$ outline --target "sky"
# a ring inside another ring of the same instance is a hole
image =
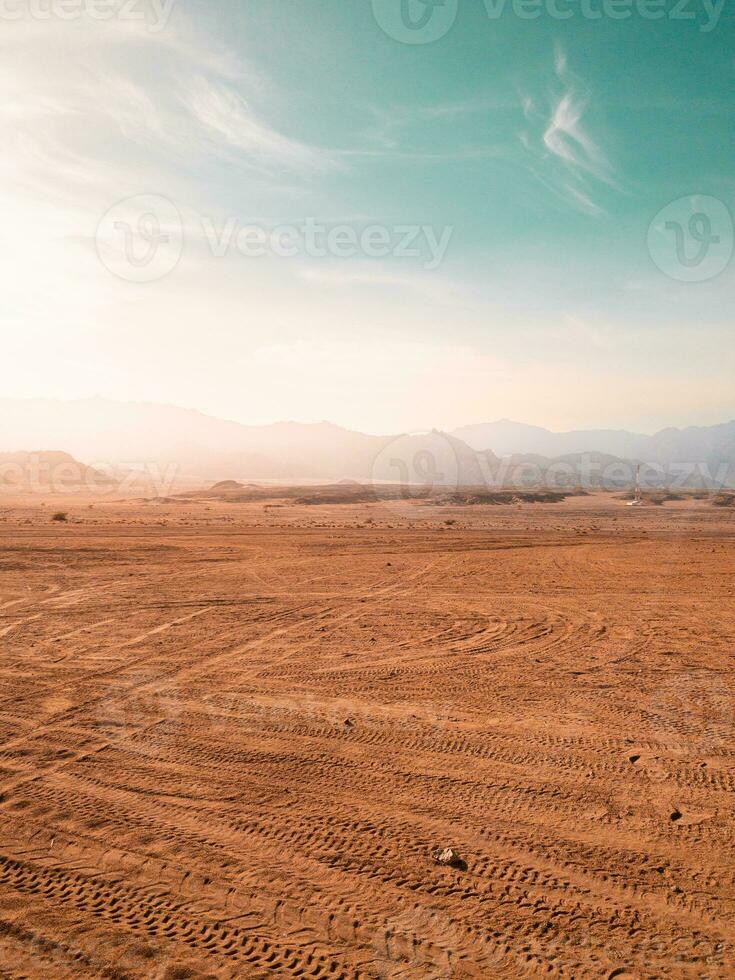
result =
[[[0,0],[0,254],[4,281],[0,301],[5,396],[142,400],[176,404],[248,423],[326,420],[375,434],[441,428],[508,417],[554,429],[616,427],[649,433],[668,425],[711,424],[735,417],[733,214],[735,207],[733,108],[735,17],[719,0],[448,0],[436,7],[420,0],[15,0]]]

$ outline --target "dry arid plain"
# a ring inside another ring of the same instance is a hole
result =
[[[0,499],[1,784],[0,811],[0,976],[13,978],[390,977],[716,978],[735,975],[734,512],[697,499],[631,509],[613,494],[595,494],[550,504],[446,506],[393,502],[308,506],[292,502],[247,503],[20,497]],[[436,862],[435,849],[454,848],[457,867]]]

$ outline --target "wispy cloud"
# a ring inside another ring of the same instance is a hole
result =
[[[227,162],[237,169],[254,169],[276,183],[309,177],[315,170],[342,165],[329,153],[290,137],[268,123],[264,82],[250,65],[198,31],[180,12],[161,33],[153,35],[137,22],[78,20],[71,28],[53,21],[16,23],[0,38],[0,83],[4,98],[0,111],[1,173],[6,192],[36,204],[42,194],[47,208],[51,200],[92,214],[126,195],[143,192],[177,192],[185,187],[188,173],[200,174],[208,164]],[[192,181],[201,197],[201,181]]]
[[[567,59],[566,54],[560,44],[556,43],[554,49],[554,65],[556,73],[560,77],[567,71]]]
[[[456,146],[450,127],[464,124],[472,117],[491,117],[494,112],[518,109],[517,97],[509,99],[483,94],[474,98],[450,102],[416,105],[368,106],[365,110],[371,121],[361,134],[361,145],[342,151],[344,156],[443,163],[447,162],[508,157],[512,146],[506,141],[496,138],[490,143],[464,139]],[[447,138],[448,149],[437,149],[436,137],[443,129]]]
[[[588,99],[580,82],[570,73],[566,53],[557,45],[554,51],[554,80],[548,91],[541,96],[527,93],[522,95],[523,112],[528,125],[518,135],[519,142],[527,154],[526,164],[535,177],[557,196],[577,209],[590,215],[599,215],[605,210],[597,199],[601,187],[617,188],[611,163],[586,127],[585,116],[588,106]]]
[[[367,107],[369,122],[356,146],[339,152],[341,156],[349,158],[446,164],[486,160],[504,160],[519,166],[558,200],[577,211],[594,216],[602,214],[605,208],[600,200],[603,189],[618,189],[613,168],[589,122],[590,97],[582,81],[571,72],[566,51],[557,44],[553,50],[551,72],[542,83],[532,86],[527,78],[515,91],[484,92],[467,99],[440,103]],[[490,139],[478,139],[477,133],[487,133]]]
[[[3,214],[0,253],[5,285],[3,327],[11,325],[31,336],[35,328],[57,338],[65,328],[73,333],[109,324],[122,283],[109,275],[98,260],[94,242],[99,220],[116,203],[139,194],[161,194],[175,201],[184,222],[189,260],[198,273],[214,275],[203,254],[201,214],[253,214],[297,193],[310,194],[315,175],[336,164],[330,154],[296,139],[272,122],[277,113],[279,94],[244,55],[236,55],[177,10],[164,31],[154,35],[143,24],[116,19],[107,23],[81,18],[70,25],[56,20],[7,22],[0,33],[0,210]]]
[[[357,286],[373,288],[387,288],[407,290],[426,300],[437,302],[444,302],[456,298],[460,293],[459,288],[453,283],[437,278],[435,274],[423,274],[407,272],[400,272],[386,266],[349,265],[345,266],[320,264],[301,267],[298,274],[301,280],[310,284],[335,288],[351,288]]]
[[[241,151],[254,160],[292,169],[322,169],[335,167],[337,163],[335,157],[326,151],[315,148],[296,140],[285,137],[258,118],[246,100],[230,85],[217,80],[210,80],[201,76],[191,80],[180,93],[181,104],[187,111],[191,119],[211,135],[213,143],[227,149]]]
[[[582,129],[582,121],[585,105],[572,91],[567,91],[556,102],[547,128],[543,135],[543,142],[547,149],[567,163],[570,169],[576,171],[585,171],[598,179],[610,182],[610,170],[608,162],[594,142]]]

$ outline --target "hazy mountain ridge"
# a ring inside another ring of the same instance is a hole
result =
[[[494,422],[469,425],[452,430],[452,434],[477,450],[491,448],[499,457],[514,454],[534,454],[548,458],[587,452],[598,452],[621,458],[637,458],[645,448],[646,442],[650,437],[621,430],[574,430],[567,432],[556,432],[540,427],[504,419]]]
[[[495,423],[461,427],[452,433],[479,451],[489,447],[501,457],[516,454],[532,454],[557,462],[570,457],[593,453],[624,460],[632,460],[665,468],[673,479],[686,468],[697,467],[698,483],[731,483],[735,481],[735,420],[706,427],[694,426],[681,429],[670,427],[649,436],[618,430],[581,430],[557,433],[538,427],[502,420]]]
[[[735,421],[707,427],[668,428],[650,436],[618,430],[580,430],[560,433],[508,420],[461,427],[449,433],[436,432],[382,436],[360,433],[326,422],[311,424],[285,422],[256,426],[215,418],[194,410],[152,403],[126,403],[99,398],[74,401],[0,399],[0,451],[19,451],[35,445],[51,445],[94,467],[104,464],[177,463],[186,475],[208,478],[259,479],[367,479],[398,482],[431,482],[448,485],[482,485],[513,466],[534,466],[543,474],[551,467],[576,473],[591,465],[597,470],[621,462],[638,461],[664,468],[663,482],[675,477],[677,466],[697,466],[695,478],[681,485],[714,485],[735,483]]]

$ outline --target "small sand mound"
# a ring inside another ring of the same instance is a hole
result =
[[[244,489],[245,485],[234,480],[225,480],[214,484],[211,488],[212,491],[222,492],[233,491]]]

